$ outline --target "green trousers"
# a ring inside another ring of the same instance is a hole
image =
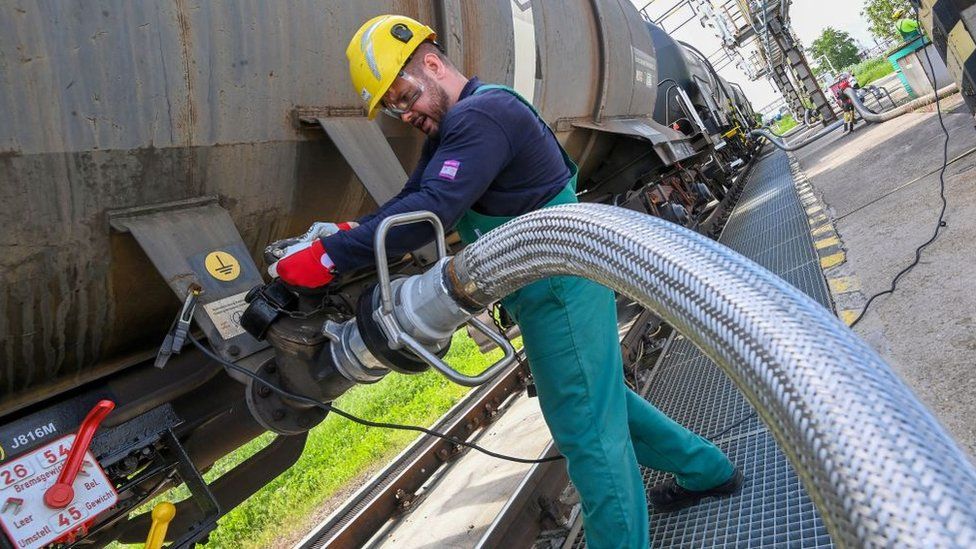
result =
[[[566,457],[568,472],[580,496],[588,547],[596,549],[608,547],[643,548],[649,546],[649,524],[645,491],[638,465],[673,473],[681,486],[694,490],[708,489],[730,479],[734,466],[714,444],[681,426],[625,386],[613,291],[585,279],[563,276],[538,281],[505,298],[502,303],[519,324],[543,415],[560,452]]]

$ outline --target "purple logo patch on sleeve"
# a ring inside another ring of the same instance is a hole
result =
[[[439,177],[449,180],[453,181],[456,177],[460,166],[460,161],[454,160],[446,160],[443,164],[441,169],[439,173]]]

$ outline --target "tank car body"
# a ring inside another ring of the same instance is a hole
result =
[[[683,104],[677,89],[683,90],[706,126],[709,133],[715,135],[719,134],[719,124],[715,117],[720,111],[715,89],[717,85],[713,76],[701,60],[662,29],[652,23],[646,23],[654,43],[658,60],[660,88],[654,109],[654,119],[663,124],[670,125],[679,121],[685,121],[685,127],[691,130],[694,120],[688,120],[689,114]]]
[[[46,439],[12,449],[7,437],[39,425],[52,425],[58,435],[73,431],[93,402],[109,396],[119,405],[93,448],[111,478],[121,481],[165,458],[167,445],[182,445],[188,463],[201,470],[268,427],[254,419],[242,385],[192,348],[173,358],[164,370],[153,368],[154,359],[194,274],[165,271],[151,244],[118,219],[166,212],[175,217],[204,203],[227,219],[246,252],[242,264],[264,266],[259,253],[268,242],[303,232],[312,221],[354,219],[394,195],[419,155],[423,135],[393,120],[368,121],[349,81],[344,48],[359,25],[377,14],[397,12],[431,23],[458,69],[484,81],[511,85],[535,104],[579,167],[582,199],[616,201],[656,213],[689,191],[697,167],[716,162],[715,146],[699,143],[655,117],[660,91],[658,44],[629,0],[496,1],[474,2],[304,0],[299,2],[163,2],[150,0],[31,3],[0,0],[0,216],[5,222],[0,320],[0,461],[30,450]],[[304,439],[285,436],[213,492],[224,513],[298,459]],[[699,105],[713,103],[717,85],[698,59],[679,52],[688,72],[673,79],[697,84]],[[93,531],[94,542],[143,540],[148,520],[144,515]],[[148,480],[121,494],[122,508],[132,508],[164,486]],[[170,535],[194,529],[194,512],[182,512]],[[132,439],[111,434],[135,424],[146,433]],[[377,172],[377,158],[392,159]]]
[[[748,102],[743,93],[718,74],[707,60],[689,46],[676,40],[651,22],[646,24],[652,36],[658,56],[660,88],[654,111],[655,119],[664,124],[687,120],[689,112],[682,104],[678,89],[685,93],[710,135],[719,136],[725,133],[736,123],[742,124],[744,120],[736,110]],[[684,124],[685,129],[691,129],[692,120]]]
[[[657,93],[655,50],[637,13],[623,0],[514,3],[501,1],[472,3],[443,9],[437,2],[306,2],[256,5],[242,2],[165,4],[146,0],[133,2],[63,3],[0,6],[0,48],[17,59],[4,65],[0,96],[0,185],[5,195],[0,216],[18,222],[5,236],[2,358],[7,367],[0,389],[0,415],[147,359],[175,312],[172,294],[130,235],[112,231],[106,219],[110,211],[215,195],[232,218],[253,256],[268,241],[301,232],[315,219],[349,219],[373,209],[376,202],[333,140],[295,124],[296,107],[314,107],[336,119],[361,110],[347,77],[344,45],[360,23],[374,14],[395,11],[436,24],[448,52],[466,74],[517,87],[536,104],[581,168],[581,182],[596,169],[618,138],[653,140],[662,154],[683,157],[690,151],[674,152],[681,135],[655,125],[648,115]],[[409,170],[418,155],[421,135],[392,121],[377,122],[400,163]],[[515,55],[519,51],[539,51],[538,58]],[[573,32],[565,32],[566,21],[574,21]]]

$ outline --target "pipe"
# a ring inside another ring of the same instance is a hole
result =
[[[880,113],[874,113],[867,109],[860,100],[852,88],[848,88],[844,90],[845,95],[851,99],[855,109],[862,118],[868,122],[875,123],[882,123],[890,120],[921,107],[925,106],[954,93],[959,90],[957,84],[954,82],[936,91],[916,99],[897,108]]]
[[[811,137],[804,139],[797,143],[786,143],[777,137],[768,130],[764,129],[755,129],[750,131],[750,135],[756,137],[764,137],[771,143],[780,149],[788,152],[797,150],[810,144],[844,125],[844,121],[842,119],[834,122],[822,129]]]
[[[609,80],[608,76],[609,72],[609,47],[604,24],[603,9],[601,6],[601,0],[591,0],[591,5],[593,13],[597,36],[598,54],[598,64],[599,70],[598,77],[601,83],[597,90],[597,95],[592,113],[592,119],[595,124],[601,123],[608,91]]]
[[[565,274],[592,279],[641,303],[694,342],[727,373],[758,412],[790,460],[822,514],[833,540],[840,546],[976,547],[976,470],[938,422],[883,361],[880,356],[831,313],[803,293],[749,259],[689,229],[622,208],[598,204],[577,204],[547,208],[520,217],[490,232],[439,268],[418,276],[435,277],[458,304],[473,311],[539,279]]]

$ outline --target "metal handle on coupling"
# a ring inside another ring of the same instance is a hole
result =
[[[385,242],[387,234],[392,227],[422,221],[428,221],[433,225],[435,232],[435,241],[437,248],[438,260],[447,256],[444,230],[440,219],[430,211],[420,211],[394,215],[386,218],[379,224],[374,239],[374,247],[376,258],[376,264],[381,296],[381,313],[386,314],[392,314],[393,310],[392,294],[388,262]]]
[[[410,335],[401,332],[402,341],[409,349],[443,375],[453,382],[462,386],[473,387],[488,382],[503,371],[515,361],[515,350],[508,340],[492,330],[483,322],[473,317],[467,322],[481,332],[503,350],[503,357],[477,375],[469,376],[457,371],[417,342]]]
[[[379,312],[381,325],[389,331],[394,344],[404,346],[451,381],[460,385],[471,387],[483,384],[496,376],[513,363],[515,359],[515,349],[504,336],[493,331],[488,325],[472,316],[466,322],[482,333],[503,350],[503,357],[475,376],[468,376],[453,368],[425,347],[400,327],[395,315],[389,269],[385,244],[386,237],[391,227],[421,221],[428,221],[435,227],[438,262],[447,256],[445,238],[443,226],[436,215],[427,211],[421,211],[390,216],[382,221],[378,227],[374,241],[381,302],[381,306]]]

